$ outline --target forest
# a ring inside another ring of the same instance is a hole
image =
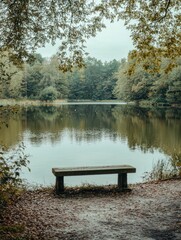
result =
[[[0,5],[0,19],[1,23],[0,32],[0,98],[21,98],[47,100],[64,99],[102,100],[119,99],[125,101],[148,101],[155,104],[159,103],[170,104],[179,104],[181,100],[180,83],[181,68],[180,5],[180,1],[175,0],[153,1],[139,1],[127,0],[117,1],[113,0],[105,1],[59,1],[55,0],[49,1],[21,1],[3,1]],[[131,32],[131,36],[135,50],[131,51],[126,59],[114,60],[104,63],[101,61],[93,58],[87,57],[86,42],[90,37],[94,37],[106,27],[105,20],[112,22],[123,20],[127,29]],[[55,44],[59,38],[60,44],[57,50],[57,54],[49,59],[43,59],[41,55],[35,54],[37,49],[43,46],[47,43]]]
[[[3,74],[0,80],[0,98],[7,98],[52,101],[57,99],[72,100],[112,100],[117,99],[128,102],[133,101],[139,102],[142,101],[148,102],[152,104],[181,104],[181,57],[178,57],[174,60],[166,58],[162,58],[159,69],[156,71],[156,63],[149,63],[149,59],[145,59],[144,61],[138,62],[136,58],[130,58],[131,52],[127,59],[115,60],[104,62],[95,58],[87,57],[85,60],[85,66],[81,68],[75,67],[70,71],[64,72],[59,69],[59,62],[56,55],[48,59],[44,58],[39,54],[34,54],[33,60],[29,63],[25,63],[20,68],[14,64],[9,58],[8,51],[1,59],[0,70]]]

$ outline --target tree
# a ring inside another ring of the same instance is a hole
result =
[[[39,96],[39,92],[41,91],[40,87],[40,83],[43,77],[42,72],[41,74],[42,64],[38,62],[33,63],[35,64],[28,65],[26,66],[25,79],[27,90],[26,88],[27,98],[35,99]]]
[[[56,56],[52,56],[50,60],[45,61],[42,67],[41,73],[43,77],[40,83],[40,88],[42,88],[42,89],[49,86],[52,86],[57,89],[58,95],[57,97],[63,99],[61,98],[66,98],[68,94],[68,75],[69,77],[70,73],[63,73],[63,72],[59,70],[59,65],[58,60]]]
[[[47,87],[42,91],[42,93],[40,95],[40,100],[47,101],[52,101],[57,99],[57,96],[58,94],[55,88],[51,86]]]
[[[58,61],[56,57],[54,56],[50,59],[43,59],[41,55],[37,53],[34,57],[34,61],[30,64],[26,64],[24,77],[24,81],[23,83],[26,90],[27,97],[33,99],[39,99],[40,95],[39,93],[44,89],[51,86],[56,89],[58,94],[57,97],[60,98],[66,98],[68,93],[68,84],[67,80],[68,76],[68,73],[64,73],[59,70],[58,67]]]
[[[21,68],[21,69],[14,65],[9,56],[10,56],[10,52],[8,51],[0,51],[0,97],[3,98],[15,97],[15,98],[20,96],[20,90],[23,77],[23,68]]]
[[[98,60],[94,58],[90,58],[90,57],[86,59],[85,64],[86,62],[85,69],[85,78],[86,90],[86,94],[85,92],[86,99],[90,99],[95,100],[99,99],[99,94],[97,90],[97,87],[102,84],[103,78],[103,73],[102,75],[103,68],[103,64],[101,60]]]
[[[115,76],[115,72],[117,71],[120,64],[119,61],[114,60],[110,62],[106,62],[104,63],[101,61],[90,57],[85,60],[85,67],[81,69],[74,68],[71,75],[71,79],[69,83],[70,92],[69,93],[68,97],[72,99],[78,99],[101,100],[105,100],[112,99],[114,98],[113,93],[112,93],[117,80]]]
[[[134,59],[130,59],[128,58],[127,62],[123,61],[117,73],[117,77],[118,79],[115,86],[114,91],[115,96],[119,99],[130,101],[148,100],[153,103],[169,104],[180,104],[181,100],[181,58],[174,59],[176,62],[174,67],[168,71],[168,65],[172,62],[174,63],[172,59],[164,58],[161,59],[160,69],[159,73],[151,73],[153,72],[148,70],[154,68],[153,64],[151,62],[147,67],[147,72],[143,66],[145,64],[144,60],[142,63],[136,65],[134,70],[131,75],[129,72],[130,65],[134,64]],[[150,61],[146,59],[146,62]]]
[[[71,99],[76,99],[74,100],[81,99],[87,99],[86,94],[87,96],[87,91],[85,81],[85,70],[83,67],[82,69],[74,68],[71,74],[71,76],[69,80],[69,91],[68,98]]]
[[[179,58],[178,62],[178,66],[171,71],[173,72],[169,72],[168,77],[168,88],[166,94],[167,102],[173,104],[181,104],[181,58]]]
[[[116,74],[115,73],[117,72],[121,62],[114,60],[110,62],[106,62],[104,65],[104,67],[103,74],[104,72],[102,85],[99,86],[99,89],[96,90],[99,92],[100,92],[100,99],[113,99],[116,97],[113,94],[113,90],[116,84],[117,78]]]
[[[131,36],[137,51],[132,53],[133,56],[137,55],[137,59],[142,59],[149,56],[156,62],[159,68],[161,56],[165,57],[172,56],[172,58],[181,55],[181,43],[180,22],[181,18],[180,9],[181,5],[179,0],[152,0],[148,1],[134,0],[109,0],[105,1],[83,0],[66,1],[60,0],[33,0],[29,1],[25,0],[15,0],[17,1],[2,0],[0,4],[0,49],[12,49],[12,58],[15,62],[17,59],[22,60],[27,57],[39,47],[44,45],[48,42],[54,44],[57,39],[62,40],[58,52],[60,67],[65,71],[71,69],[73,64],[78,65],[79,67],[83,65],[83,57],[85,53],[85,43],[88,38],[95,35],[105,27],[104,19],[108,19],[111,21],[123,19],[127,28],[131,30]]]
[[[151,98],[153,102],[159,102],[163,103],[172,104],[177,103],[175,104],[180,104],[181,100],[181,73],[181,59],[179,56],[176,60],[175,58],[176,63],[171,59],[166,58],[168,59],[163,58],[161,62],[160,72],[159,73],[152,83],[152,85],[150,89],[150,98]],[[170,70],[165,71],[165,69],[167,69],[171,61],[175,66]]]

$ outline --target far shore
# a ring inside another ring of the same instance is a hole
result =
[[[30,105],[34,106],[45,105],[51,105],[68,104],[134,104],[133,102],[129,102],[129,103],[118,100],[95,100],[97,101],[89,100],[73,100],[63,99],[59,99],[52,101],[43,101],[39,100],[21,99],[0,99],[0,106],[15,105],[25,106]]]
[[[130,102],[126,102],[121,100],[81,100],[74,99],[76,100],[66,99],[59,99],[52,101],[30,100],[32,99],[0,99],[0,106],[6,106],[10,105],[12,106],[16,105],[21,106],[42,106],[60,105],[67,104],[65,105],[74,104],[76,105],[81,104],[100,104],[104,105],[104,104],[123,105],[136,105],[142,107],[163,108],[168,107],[177,108],[181,108],[181,104],[175,104],[169,105],[165,103],[154,103],[147,101],[133,102],[135,101]]]

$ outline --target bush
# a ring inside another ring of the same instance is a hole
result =
[[[22,167],[27,167],[28,162],[27,157],[24,153],[24,146],[22,142],[11,154],[6,153],[5,148],[1,146],[0,153],[0,218],[1,216],[4,208],[9,204],[15,200],[13,199],[17,196],[18,190],[19,188],[22,183],[22,181],[20,177],[20,174]]]
[[[42,92],[40,95],[40,100],[45,101],[52,101],[57,99],[58,93],[56,89],[54,87],[50,86],[51,87],[46,87]]]
[[[152,171],[150,172],[146,172],[144,177],[143,175],[143,179],[147,181],[154,181],[167,179],[171,179],[179,176],[179,168],[175,166],[175,163],[173,166],[173,162],[171,158],[167,159],[169,160],[163,160],[163,159],[158,161],[153,167]]]

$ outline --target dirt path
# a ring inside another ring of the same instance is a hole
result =
[[[68,193],[58,197],[54,196],[52,191],[44,191],[28,192],[17,202],[15,206],[9,209],[7,220],[12,224],[21,224],[25,225],[25,233],[21,235],[25,237],[21,239],[37,239],[56,240],[54,239],[80,240],[84,239],[89,240],[110,240],[114,239],[129,240],[181,240],[181,180],[171,180],[155,183],[137,184],[132,187],[132,192],[126,193],[121,193],[114,191],[100,192],[72,193]],[[20,210],[20,214],[16,212]]]

